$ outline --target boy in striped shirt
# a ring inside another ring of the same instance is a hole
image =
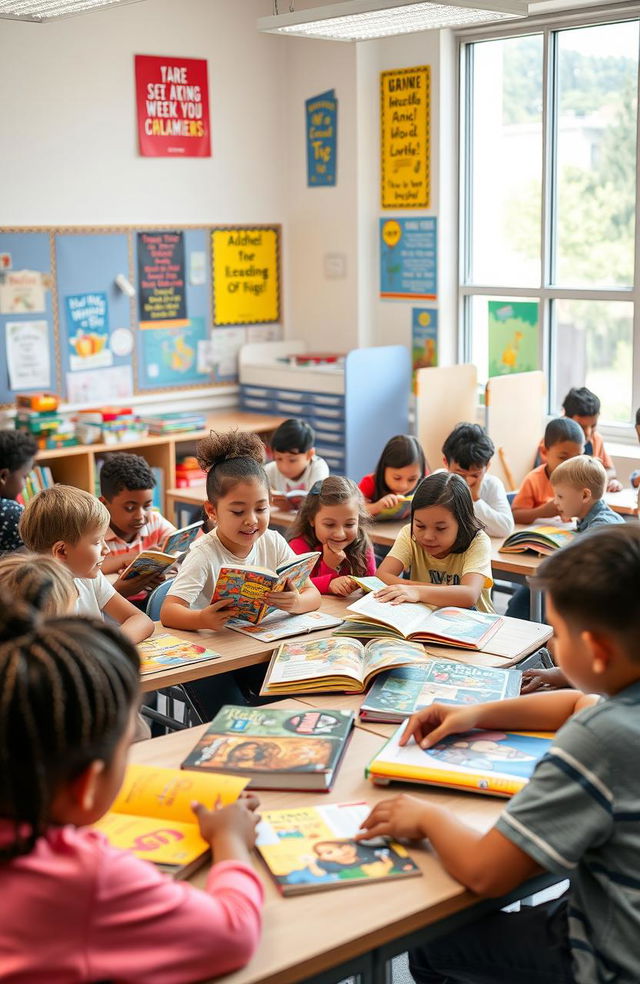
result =
[[[476,894],[492,897],[502,896],[544,869],[572,883],[562,898],[514,913],[496,912],[409,953],[411,971],[418,984],[538,984],[542,982],[637,984],[640,952],[640,736],[640,607],[636,598],[640,576],[640,524],[623,524],[598,528],[543,561],[535,580],[547,591],[547,615],[555,633],[555,653],[559,665],[576,690],[541,693],[473,707],[430,706],[409,719],[403,740],[413,738],[428,748],[446,736],[479,727],[503,730],[559,730],[550,752],[540,762],[528,784],[510,802],[494,827],[486,835],[466,826],[449,811],[423,799],[403,795],[378,803],[363,825],[362,838],[383,835],[413,839],[428,838],[449,873]]]

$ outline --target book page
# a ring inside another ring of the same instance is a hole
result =
[[[158,864],[167,864],[179,866],[189,864],[209,849],[209,845],[201,836],[196,822],[186,823],[174,820],[166,820],[108,812],[93,827],[105,835],[111,846],[123,850],[130,851],[140,858]]]
[[[317,679],[325,677],[346,676],[362,682],[364,648],[357,640],[329,638],[282,644],[269,674],[268,685]]]
[[[402,666],[412,663],[423,664],[431,661],[431,657],[421,644],[389,639],[375,639],[366,644],[365,650],[364,671],[365,677],[384,668],[390,668],[396,666]]]
[[[123,784],[109,812],[176,820],[186,823],[194,823],[194,815],[190,805],[196,799],[210,808],[219,798],[224,805],[235,802],[239,794],[246,787],[246,779],[220,775],[208,775],[152,766],[129,764]]]
[[[429,606],[418,603],[404,603],[396,605],[386,602],[380,602],[370,592],[347,608],[348,610],[371,619],[381,622],[399,630],[405,637],[421,629],[428,630],[428,620],[432,610]]]
[[[432,611],[429,619],[427,631],[443,637],[470,644],[478,645],[488,631],[502,621],[501,616],[494,614],[453,607],[443,607]]]

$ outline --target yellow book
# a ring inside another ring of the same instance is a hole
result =
[[[209,844],[201,837],[197,821],[190,804],[196,800],[211,808],[218,801],[225,805],[235,802],[249,780],[241,777],[186,772],[174,769],[132,764],[128,766],[124,781],[110,811],[94,826],[107,837],[111,846],[131,851],[138,857],[151,861],[170,873],[184,878],[207,859]]]

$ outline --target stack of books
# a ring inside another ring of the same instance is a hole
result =
[[[204,413],[196,411],[184,411],[145,416],[141,418],[151,435],[162,435],[181,432],[200,431],[205,430],[206,420]]]
[[[69,415],[62,414],[56,411],[41,411],[18,406],[15,419],[15,429],[29,432],[36,441],[39,450],[47,450],[76,445],[78,442],[75,423]]]

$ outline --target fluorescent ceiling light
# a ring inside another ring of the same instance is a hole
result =
[[[78,14],[91,12],[105,7],[119,5],[126,3],[139,2],[139,0],[0,0],[0,19],[7,19],[28,21],[41,23]]]
[[[438,3],[434,2],[407,0],[344,0],[342,2],[307,10],[262,18],[257,21],[257,29],[262,32],[335,41],[362,41],[388,36],[442,28],[455,28],[489,22],[525,17],[528,13],[528,3],[523,0],[446,0]]]

